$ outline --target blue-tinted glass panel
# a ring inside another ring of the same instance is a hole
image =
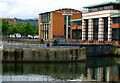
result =
[[[50,13],[44,13],[46,14],[42,14],[42,22],[49,22],[50,20]]]
[[[73,22],[74,27],[75,26],[80,25],[82,25],[82,21],[77,21]]]
[[[104,18],[104,40],[107,40],[108,38],[108,18]]]
[[[88,20],[86,20],[86,27],[85,25],[86,29],[86,33],[85,31],[86,35],[85,37],[87,37],[84,39],[88,40]]]
[[[94,40],[98,40],[98,19],[93,19],[93,38]]]
[[[67,19],[67,15],[64,15],[64,36],[66,36],[66,26],[67,22],[66,24],[67,20],[68,20],[68,38],[70,38],[70,15],[68,15],[68,19]]]
[[[112,41],[120,41],[120,29],[118,28],[112,28]]]
[[[77,38],[78,39],[82,40],[82,30],[74,29],[76,30],[72,30],[72,38],[75,39]]]
[[[117,17],[118,18],[113,18],[113,23],[114,23],[117,24],[115,23],[120,24],[120,16],[119,18]]]

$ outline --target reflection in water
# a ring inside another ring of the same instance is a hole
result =
[[[98,58],[100,59],[96,58],[89,58],[89,61],[88,59],[86,66],[87,64],[87,70],[86,77],[90,79],[93,79],[99,81],[105,81],[103,82],[108,81],[120,81],[120,64],[115,63],[117,62],[119,58]]]
[[[120,64],[115,63],[119,60],[119,58],[115,59],[117,58],[112,59],[110,58],[105,57],[107,58],[102,59],[104,58],[89,58],[86,63],[76,62],[78,63],[48,63],[50,64],[44,63],[33,63],[29,64],[21,63],[17,64],[19,63],[14,64],[12,63],[4,63],[3,66],[3,81],[21,81],[45,81],[62,80],[77,80],[81,81],[85,80],[90,81],[94,80],[97,81],[120,81]]]
[[[16,75],[28,75],[29,77],[33,75],[37,75],[44,76],[46,75],[52,77],[50,78],[55,78],[56,80],[60,80],[73,79],[77,79],[77,77],[79,77],[82,73],[86,73],[84,71],[85,67],[85,63],[64,63],[60,64],[56,63],[57,64],[50,63],[52,64],[45,64],[47,63],[43,64],[42,63],[36,64],[14,64],[4,63],[3,66],[3,74],[4,78],[3,78],[5,81],[5,77],[8,76],[8,77]],[[43,80],[47,78],[43,77],[44,78]]]

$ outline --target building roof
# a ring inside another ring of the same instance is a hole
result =
[[[47,13],[51,13],[49,12],[42,12],[44,13],[39,13],[39,15],[41,15]]]
[[[120,17],[120,13],[114,13],[116,14],[112,14],[109,16],[113,18],[116,17]]]
[[[54,10],[57,11],[61,11],[65,10],[67,11],[71,11],[82,12],[80,11],[75,9],[69,8],[61,8],[63,9]]]
[[[39,15],[52,12],[63,13],[75,13],[73,14],[79,13],[83,13],[80,11],[75,9],[69,8],[61,8],[63,9],[59,9],[47,12],[41,13]]]
[[[14,18],[0,18],[0,19],[9,20],[14,20]]]
[[[91,5],[83,7],[84,8],[92,8],[101,6],[108,5],[120,5],[120,2],[118,1],[114,2],[106,2],[98,4]]]

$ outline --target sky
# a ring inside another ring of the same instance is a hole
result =
[[[83,10],[83,7],[86,6],[95,4],[107,2],[112,1],[117,1],[115,0],[0,0],[0,18],[15,18],[13,17],[24,19],[29,19],[38,18],[38,14],[40,13],[52,11],[57,9],[66,8],[70,8],[79,10]]]

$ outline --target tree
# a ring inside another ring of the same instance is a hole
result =
[[[32,25],[29,23],[27,22],[25,23],[21,26],[22,34],[26,36],[33,33]]]
[[[8,30],[9,34],[20,33],[21,33],[21,25],[20,24],[16,22],[16,23],[11,24],[9,28],[9,32]]]
[[[38,34],[38,27],[36,26],[32,26],[30,23],[26,22],[23,24],[22,25],[16,22],[17,23],[14,23],[9,26],[8,33],[11,34],[20,33],[23,37],[23,35],[27,37],[27,35],[34,35]]]
[[[38,26],[36,26],[35,30],[35,34],[38,35]]]
[[[3,35],[7,35],[9,25],[7,21],[3,19],[2,22],[2,31]]]
[[[37,35],[38,33],[38,26],[32,26],[32,31],[33,29],[32,35]]]

